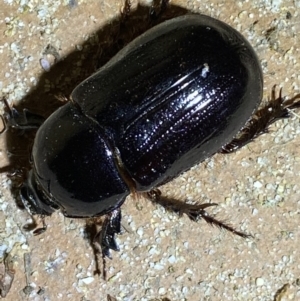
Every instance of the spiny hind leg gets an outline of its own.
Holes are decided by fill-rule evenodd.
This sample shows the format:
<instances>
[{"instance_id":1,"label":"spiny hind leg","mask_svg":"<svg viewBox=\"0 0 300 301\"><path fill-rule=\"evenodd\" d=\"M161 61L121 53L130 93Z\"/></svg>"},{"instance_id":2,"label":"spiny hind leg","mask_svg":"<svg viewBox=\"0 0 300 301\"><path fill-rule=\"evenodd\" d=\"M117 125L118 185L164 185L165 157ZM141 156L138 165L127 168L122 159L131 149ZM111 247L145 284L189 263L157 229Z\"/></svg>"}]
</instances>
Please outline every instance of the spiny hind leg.
<instances>
[{"instance_id":1,"label":"spiny hind leg","mask_svg":"<svg viewBox=\"0 0 300 301\"><path fill-rule=\"evenodd\" d=\"M206 208L213 206L217 206L217 203L189 204L185 203L177 199L163 196L159 189L148 191L147 196L152 202L157 203L164 207L167 211L176 213L179 217L185 214L193 221L197 221L203 219L209 224L228 231L232 233L241 237L246 238L251 237L251 235L238 231L234 228L226 223L223 222L208 214Z\"/></svg>"},{"instance_id":2,"label":"spiny hind leg","mask_svg":"<svg viewBox=\"0 0 300 301\"><path fill-rule=\"evenodd\" d=\"M273 86L271 94L271 98L267 104L262 108L258 110L246 125L232 141L226 145L221 148L220 153L230 153L235 151L244 146L255 139L259 136L267 132L270 125L280 119L287 118L291 116L290 110L300 107L300 93L290 99L285 99L282 95L282 89L280 89L278 97L276 97L276 86Z\"/></svg>"}]
</instances>

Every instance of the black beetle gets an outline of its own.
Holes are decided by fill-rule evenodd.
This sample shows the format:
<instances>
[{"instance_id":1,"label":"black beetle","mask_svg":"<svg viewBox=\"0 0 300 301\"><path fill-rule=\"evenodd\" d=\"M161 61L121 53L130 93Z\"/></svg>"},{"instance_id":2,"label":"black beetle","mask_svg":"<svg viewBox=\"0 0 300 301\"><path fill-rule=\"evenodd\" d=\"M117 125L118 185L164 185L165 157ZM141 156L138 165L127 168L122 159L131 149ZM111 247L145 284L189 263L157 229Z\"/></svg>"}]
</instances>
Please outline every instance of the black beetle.
<instances>
[{"instance_id":1,"label":"black beetle","mask_svg":"<svg viewBox=\"0 0 300 301\"><path fill-rule=\"evenodd\" d=\"M32 168L20 190L21 199L31 214L48 215L59 209L65 216L82 218L108 215L98 238L104 256L110 256L110 249L119 250L114 237L120 230L121 212L120 207L131 192L148 192L149 196L169 209L180 214L185 213L194 221L200 218L243 237L248 236L206 214L205 208L216 204L184 205L162 197L155 188L167 182L218 151L229 152L243 145L260 134L276 119L289 116L286 107L295 108L294 97L289 105L282 106L282 96L276 99L273 93L272 103L267 109L262 122L258 123L253 119L239 137L230 142L244 126L258 106L262 98L263 78L259 61L253 49L242 35L225 23L204 15L187 15L172 19L154 27L130 43L102 68L75 88L68 103L57 110L40 126L35 138L32 153ZM23 129L41 124L39 117L24 111L23 114L9 107L6 121L9 125Z\"/></svg>"}]
</instances>

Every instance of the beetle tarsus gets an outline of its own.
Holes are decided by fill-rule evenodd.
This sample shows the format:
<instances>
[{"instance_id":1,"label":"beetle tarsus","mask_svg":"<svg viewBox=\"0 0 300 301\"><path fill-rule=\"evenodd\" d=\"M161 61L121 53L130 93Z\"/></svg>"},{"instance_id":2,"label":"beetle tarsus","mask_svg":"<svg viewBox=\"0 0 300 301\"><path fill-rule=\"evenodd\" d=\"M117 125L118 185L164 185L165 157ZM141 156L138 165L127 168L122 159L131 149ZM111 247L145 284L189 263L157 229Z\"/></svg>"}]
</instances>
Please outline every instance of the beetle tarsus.
<instances>
[{"instance_id":1,"label":"beetle tarsus","mask_svg":"<svg viewBox=\"0 0 300 301\"><path fill-rule=\"evenodd\" d=\"M290 110L300 107L300 94L298 94L292 98L286 100L282 95L282 89L280 89L278 97L276 97L276 86L273 86L271 93L271 97L267 105L257 111L253 117L233 140L228 144L222 147L221 152L224 153L230 153L235 151L244 146L258 137L263 134L267 133L270 125L280 119L286 118L290 118Z\"/></svg>"},{"instance_id":2,"label":"beetle tarsus","mask_svg":"<svg viewBox=\"0 0 300 301\"><path fill-rule=\"evenodd\" d=\"M217 203L191 204L183 203L179 200L162 196L160 190L156 189L148 192L147 194L150 200L163 206L167 210L175 213L181 216L185 213L189 218L189 219L196 222L202 218L209 224L212 226L215 226L221 229L224 229L234 234L244 238L252 237L251 235L238 231L231 226L223 222L218 220L207 213L206 208L213 206L217 206Z\"/></svg>"},{"instance_id":3,"label":"beetle tarsus","mask_svg":"<svg viewBox=\"0 0 300 301\"><path fill-rule=\"evenodd\" d=\"M224 229L230 232L243 238L249 238L254 237L250 234L247 234L243 232L239 231L236 230L236 229L229 225L224 222L220 221L209 215L207 213L205 210L199 210L199 218L203 218L206 222L212 226L215 226L221 229Z\"/></svg>"}]
</instances>

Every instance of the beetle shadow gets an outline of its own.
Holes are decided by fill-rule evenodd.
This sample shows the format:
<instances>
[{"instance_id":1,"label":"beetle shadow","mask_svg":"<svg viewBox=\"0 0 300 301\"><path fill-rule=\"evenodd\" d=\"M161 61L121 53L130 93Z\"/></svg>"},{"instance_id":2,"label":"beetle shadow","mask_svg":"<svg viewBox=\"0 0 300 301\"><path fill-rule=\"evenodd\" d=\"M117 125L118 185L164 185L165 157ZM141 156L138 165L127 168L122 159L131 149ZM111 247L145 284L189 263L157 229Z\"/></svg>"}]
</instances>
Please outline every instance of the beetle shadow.
<instances>
[{"instance_id":1,"label":"beetle shadow","mask_svg":"<svg viewBox=\"0 0 300 301\"><path fill-rule=\"evenodd\" d=\"M55 63L48 72L44 72L39 79L37 85L17 104L13 106L20 112L25 108L32 112L40 115L46 118L59 107L64 104L75 87L107 62L120 50L132 40L152 27L166 20L189 13L189 10L173 5L169 4L165 11L159 14L158 1L154 1L155 12L158 12L155 19L155 13L150 15L150 6L138 5L135 9L119 15L112 20L110 20L86 40L81 46L82 51L74 51L69 54L62 60ZM0 173L7 172L12 181L11 190L18 207L24 208L19 196L19 188L25 179L30 168L30 153L36 131L24 131L9 129L5 134L6 152L8 157L9 165L0 168ZM86 226L86 230L91 244L94 250L93 239L96 230L90 226Z\"/></svg>"}]
</instances>

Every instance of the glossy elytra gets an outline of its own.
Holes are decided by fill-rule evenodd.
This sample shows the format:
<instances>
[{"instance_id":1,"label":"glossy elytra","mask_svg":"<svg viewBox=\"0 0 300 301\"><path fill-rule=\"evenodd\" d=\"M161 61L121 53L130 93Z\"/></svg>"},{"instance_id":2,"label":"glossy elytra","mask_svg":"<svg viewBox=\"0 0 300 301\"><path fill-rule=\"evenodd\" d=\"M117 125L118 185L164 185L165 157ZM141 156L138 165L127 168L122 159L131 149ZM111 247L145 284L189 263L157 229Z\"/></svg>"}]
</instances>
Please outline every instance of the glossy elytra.
<instances>
[{"instance_id":1,"label":"glossy elytra","mask_svg":"<svg viewBox=\"0 0 300 301\"><path fill-rule=\"evenodd\" d=\"M74 89L68 102L42 123L38 116L25 111L21 113L7 106L6 125L23 129L39 126L32 150L32 167L20 190L21 199L30 213L46 216L59 209L65 216L82 218L106 215L102 230L96 237L105 256L110 256L110 249L119 250L114 237L121 229L121 206L131 192L147 192L150 198L178 214L186 214L194 221L202 218L211 223L243 237L248 236L209 216L204 209L215 204L188 205L162 196L156 188L219 151L230 152L242 146L260 134L275 120L288 116L288 108L299 107L299 95L284 104L281 95L276 99L274 92L271 102L266 108L261 122L249 119L260 103L262 98L263 78L259 61L253 49L243 36L227 24L204 15L188 15L172 19L154 27L129 44L104 66ZM242 130L238 138L233 138Z\"/></svg>"}]
</instances>

